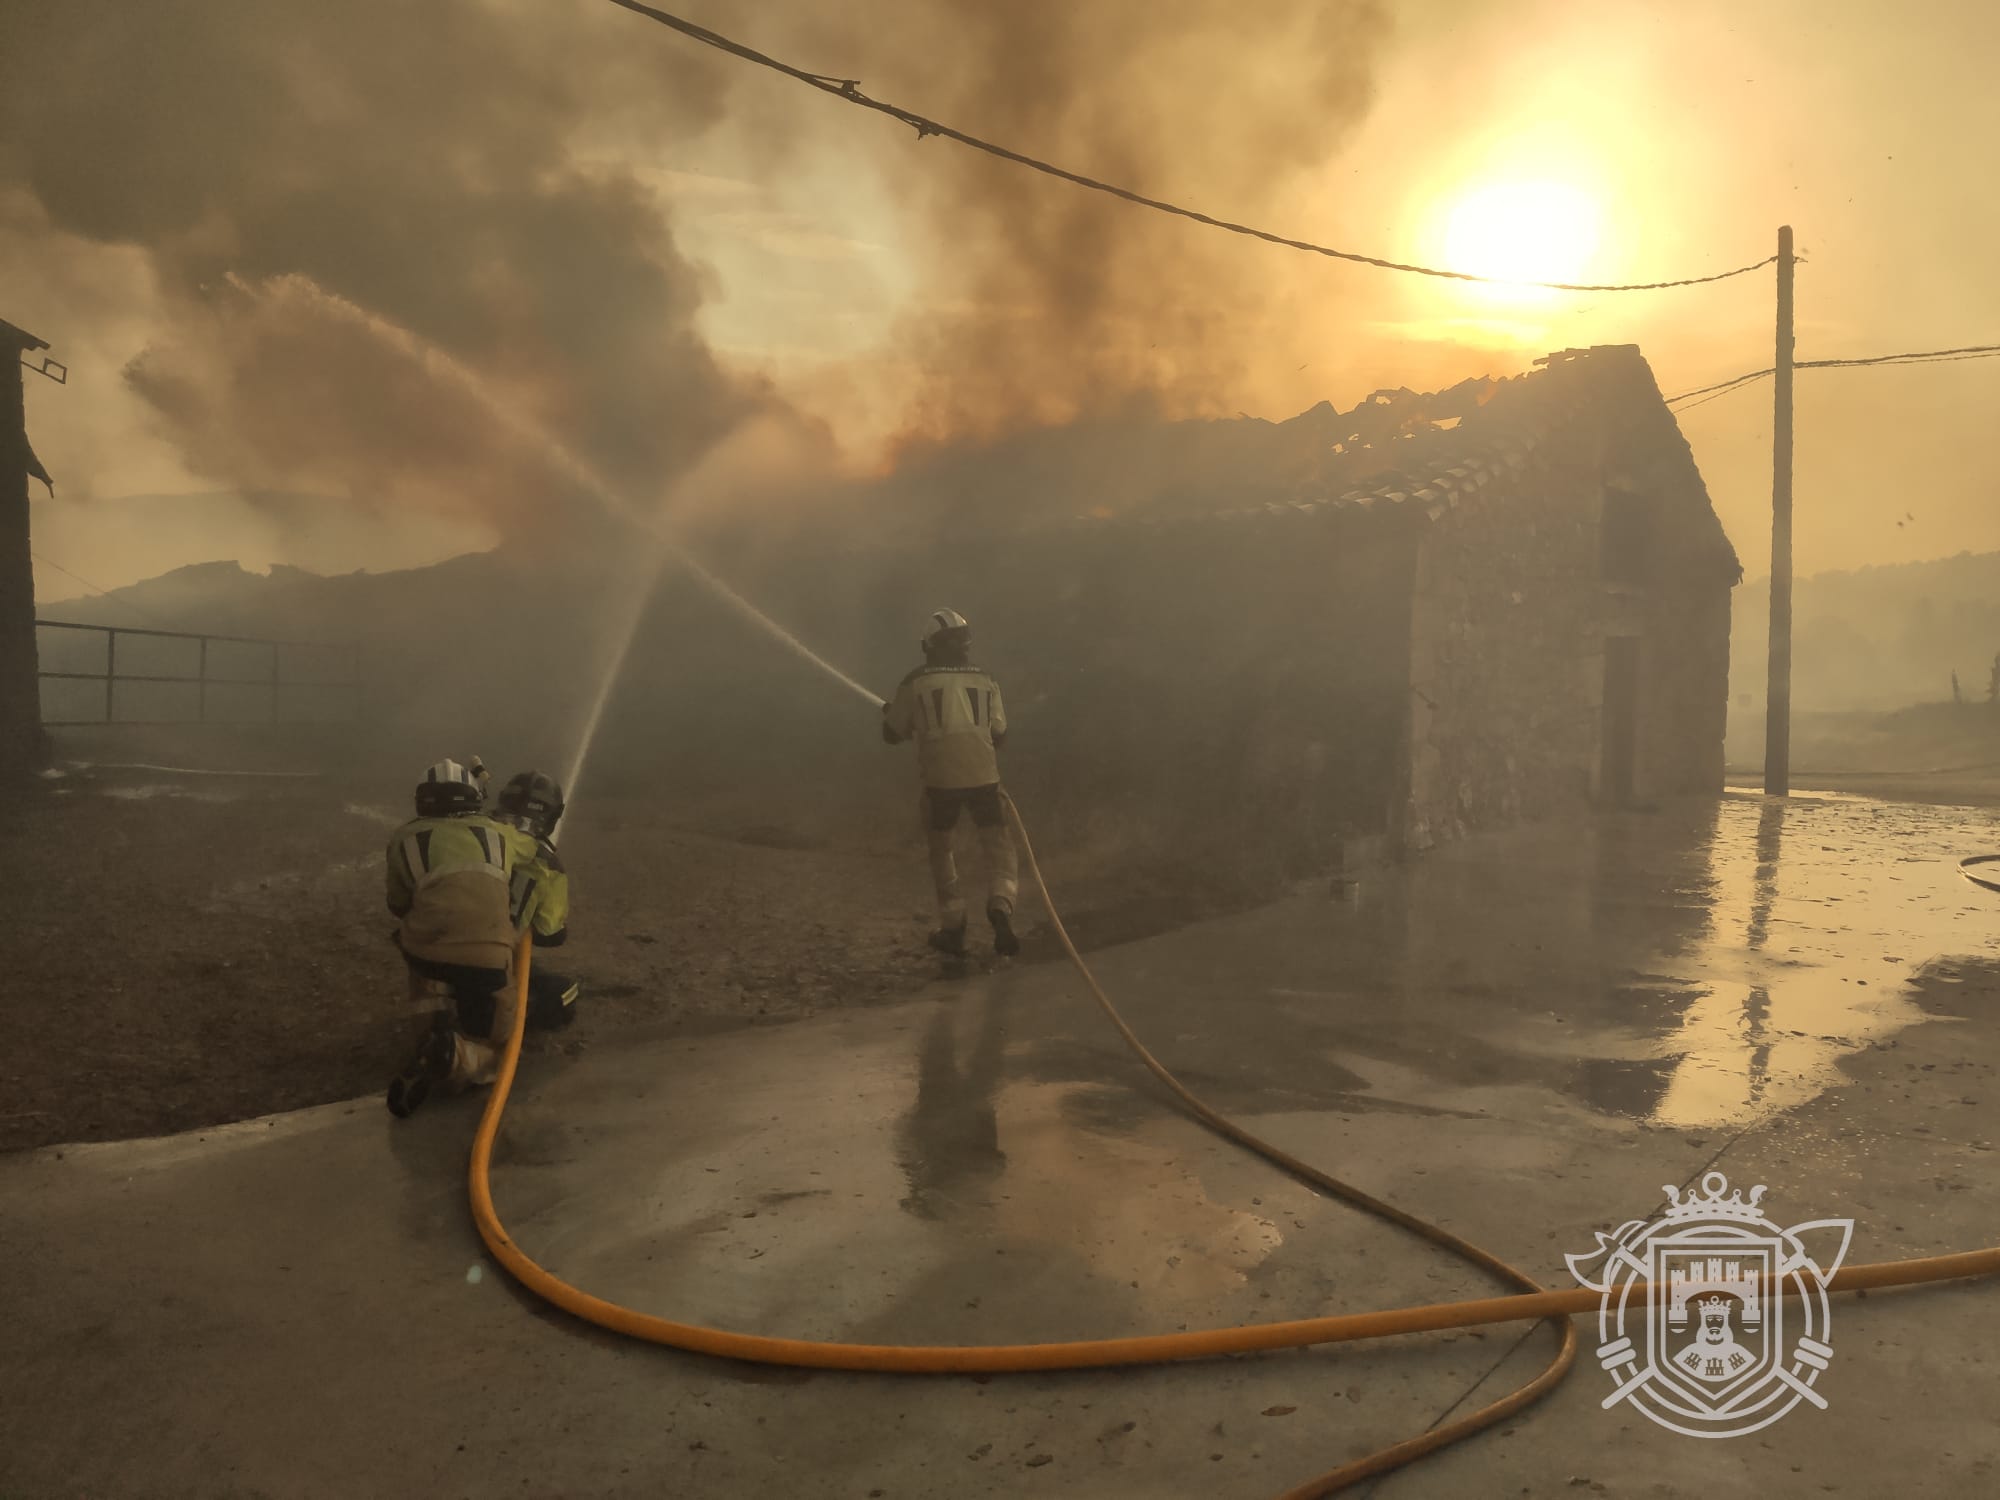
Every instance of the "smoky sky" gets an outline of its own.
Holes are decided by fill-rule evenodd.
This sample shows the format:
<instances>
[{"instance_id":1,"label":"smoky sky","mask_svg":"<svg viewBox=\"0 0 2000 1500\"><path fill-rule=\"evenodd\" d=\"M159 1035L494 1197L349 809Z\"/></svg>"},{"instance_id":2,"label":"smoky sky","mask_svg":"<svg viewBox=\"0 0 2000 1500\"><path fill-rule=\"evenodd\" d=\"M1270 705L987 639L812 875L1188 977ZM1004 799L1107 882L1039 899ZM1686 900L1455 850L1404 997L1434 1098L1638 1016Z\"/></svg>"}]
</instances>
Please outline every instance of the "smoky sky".
<instances>
[{"instance_id":1,"label":"smoky sky","mask_svg":"<svg viewBox=\"0 0 2000 1500\"><path fill-rule=\"evenodd\" d=\"M1289 196L1305 190L1368 111L1378 56L1390 33L1386 6L1371 0L1271 0L1255 8L1136 0L1020 0L1000 6L917 0L874 9L865 29L846 11L792 1L782 22L760 8L758 26L796 48L810 67L858 77L869 92L983 137L1123 187L1252 223L1297 218ZM916 218L920 263L937 298L900 330L904 351L922 373L909 435L928 440L981 436L1150 405L1179 415L1227 410L1289 283L1251 243L934 139L897 157L897 191ZM829 101L816 102L825 129L900 130ZM771 85L741 80L738 95L768 100Z\"/></svg>"},{"instance_id":2,"label":"smoky sky","mask_svg":"<svg viewBox=\"0 0 2000 1500\"><path fill-rule=\"evenodd\" d=\"M519 519L561 495L562 485L477 409L309 293L320 288L416 333L492 379L504 394L626 486L660 485L771 397L722 371L694 328L704 277L678 253L656 201L619 170L580 165L570 147L579 128L643 138L698 134L718 116L717 77L670 47L636 60L601 26L579 25L577 7L473 0L151 0L138 6L106 0L14 1L4 24L9 83L0 93L0 188L32 193L55 229L148 254L170 327L127 371L195 470L236 485L315 485L379 501L399 495Z\"/></svg>"},{"instance_id":3,"label":"smoky sky","mask_svg":"<svg viewBox=\"0 0 2000 1500\"><path fill-rule=\"evenodd\" d=\"M831 137L893 164L892 196L921 286L884 341L893 359L914 370L904 441L932 446L1134 410L1190 414L1229 408L1233 380L1256 361L1276 294L1237 241L935 140L884 156L878 134L902 129L754 70L608 6L559 0L147 0L14 0L0 24L11 84L0 95L0 194L29 194L54 230L145 252L164 312L163 331L131 359L125 377L193 472L238 489L293 489L470 512L515 531L576 501L562 479L465 395L329 308L351 303L435 343L634 495L658 494L734 433L809 430L768 387L721 364L696 329L709 281L677 248L668 210L635 166L667 166L721 127L775 174L801 145ZM913 0L856 13L789 0L704 17L813 65L849 69L886 97L1103 178L1252 220L1275 211L1364 115L1387 22L1376 0L1273 0L1248 27L1230 6L1027 0L999 7Z\"/></svg>"}]
</instances>

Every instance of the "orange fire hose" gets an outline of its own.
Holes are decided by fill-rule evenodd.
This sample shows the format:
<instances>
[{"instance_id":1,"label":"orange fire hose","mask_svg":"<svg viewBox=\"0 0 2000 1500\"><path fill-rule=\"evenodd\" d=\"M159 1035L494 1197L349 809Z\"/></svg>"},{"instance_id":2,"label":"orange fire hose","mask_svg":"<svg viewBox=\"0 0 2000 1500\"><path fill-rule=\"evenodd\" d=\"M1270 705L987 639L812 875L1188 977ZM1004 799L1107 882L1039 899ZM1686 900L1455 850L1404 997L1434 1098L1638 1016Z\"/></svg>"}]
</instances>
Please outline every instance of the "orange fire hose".
<instances>
[{"instance_id":1,"label":"orange fire hose","mask_svg":"<svg viewBox=\"0 0 2000 1500\"><path fill-rule=\"evenodd\" d=\"M1170 1334L1041 1344L981 1346L868 1345L789 1339L685 1324L599 1299L547 1272L513 1242L494 1208L489 1177L492 1150L517 1071L526 1016L531 947L525 934L517 952L515 1021L473 1143L469 1172L470 1203L478 1232L495 1259L523 1288L573 1315L618 1334L702 1354L771 1365L910 1374L1006 1373L1151 1364L1527 1320L1553 1320L1561 1340L1548 1366L1532 1380L1487 1407L1292 1487L1277 1500L1315 1500L1396 1468L1499 1422L1553 1390L1574 1362L1578 1342L1569 1316L1598 1308L1601 1295L1586 1288L1553 1292L1481 1248L1314 1168L1233 1123L1195 1097L1147 1050L1100 987L1061 922L1017 809L1009 797L1006 804L1025 859L1062 946L1106 1016L1152 1074L1205 1126L1271 1162L1300 1181L1439 1245L1522 1291L1515 1295ZM1830 1282L1834 1292L1885 1288L2000 1273L2000 1246L1970 1252L1843 1268Z\"/></svg>"}]
</instances>

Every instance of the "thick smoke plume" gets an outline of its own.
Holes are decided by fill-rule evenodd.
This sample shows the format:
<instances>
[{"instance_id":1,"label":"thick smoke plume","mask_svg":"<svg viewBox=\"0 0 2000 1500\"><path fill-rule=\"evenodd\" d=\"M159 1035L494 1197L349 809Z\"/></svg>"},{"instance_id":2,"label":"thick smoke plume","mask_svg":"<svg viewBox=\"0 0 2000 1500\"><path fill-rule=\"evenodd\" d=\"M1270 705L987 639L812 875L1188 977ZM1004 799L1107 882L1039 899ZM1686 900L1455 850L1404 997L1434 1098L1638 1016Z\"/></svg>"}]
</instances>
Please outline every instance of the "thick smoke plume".
<instances>
[{"instance_id":1,"label":"thick smoke plume","mask_svg":"<svg viewBox=\"0 0 2000 1500\"><path fill-rule=\"evenodd\" d=\"M1297 297L1330 289L1328 269L939 142L897 138L896 128L590 0L147 0L13 0L0 24L10 83L0 94L0 201L29 194L53 230L147 252L169 323L127 374L193 469L239 489L315 489L367 502L468 510L517 532L574 490L480 408L313 295L318 288L434 343L631 494L657 497L715 448L782 451L793 470L825 447L767 388L721 367L694 322L710 286L678 249L657 195L619 161L659 166L716 132L776 177L805 149L887 175L906 222L894 226L918 281L884 358L908 393L905 446L957 444L1084 417L1224 414L1241 404L1246 374L1296 352ZM1250 14L1220 3L905 0L860 11L785 0L767 7L713 7L700 18L975 132L1120 183L1236 217L1291 222L1369 100L1370 66L1387 33L1380 0L1273 0ZM735 505L731 492L708 485L706 513Z\"/></svg>"},{"instance_id":2,"label":"thick smoke plume","mask_svg":"<svg viewBox=\"0 0 2000 1500\"><path fill-rule=\"evenodd\" d=\"M169 330L127 372L196 470L241 487L314 487L372 502L466 508L515 526L571 489L472 403L309 293L316 286L405 328L494 380L507 398L564 438L619 485L649 496L772 398L723 372L693 327L704 279L679 253L654 197L618 171L579 162L577 136L643 141L692 137L719 117L719 74L680 48L648 48L642 60L595 6L503 0L347 0L323 5L281 0L16 0L0 25L10 82L0 93L0 190L32 192L56 230L146 250L169 311Z\"/></svg>"},{"instance_id":3,"label":"thick smoke plume","mask_svg":"<svg viewBox=\"0 0 2000 1500\"><path fill-rule=\"evenodd\" d=\"M864 26L853 11L814 6L793 23L808 66L858 78L875 95L1096 178L1245 222L1299 223L1302 203L1324 202L1334 190L1324 170L1371 101L1371 71L1390 27L1378 0L1274 0L1256 7L1149 0L1021 0L1000 6L919 0L878 9ZM910 437L944 441L1153 407L1175 416L1234 411L1246 376L1259 362L1291 354L1299 293L1331 298L1352 282L1336 267L1167 216L936 140L897 153L892 169L920 227L915 236L931 306L910 321L901 350L921 372ZM826 127L875 132L895 128L829 101L807 101ZM741 85L767 102L774 85L758 80Z\"/></svg>"}]
</instances>

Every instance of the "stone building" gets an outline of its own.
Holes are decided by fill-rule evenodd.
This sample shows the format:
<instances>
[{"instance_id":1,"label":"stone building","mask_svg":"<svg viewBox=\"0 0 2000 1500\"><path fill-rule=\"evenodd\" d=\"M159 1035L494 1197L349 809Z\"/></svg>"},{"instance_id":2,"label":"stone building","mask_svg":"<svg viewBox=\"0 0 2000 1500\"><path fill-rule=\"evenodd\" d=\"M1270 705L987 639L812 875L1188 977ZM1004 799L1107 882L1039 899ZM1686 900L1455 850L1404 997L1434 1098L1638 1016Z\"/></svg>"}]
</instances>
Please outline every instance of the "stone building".
<instances>
[{"instance_id":1,"label":"stone building","mask_svg":"<svg viewBox=\"0 0 2000 1500\"><path fill-rule=\"evenodd\" d=\"M816 648L885 694L916 658L914 628L930 609L949 604L973 619L979 657L1005 684L1014 729L1004 767L1009 784L1052 839L1142 866L1164 860L1268 881L1337 868L1359 841L1416 849L1479 827L1722 787L1731 590L1741 574L1685 441L1636 347L1605 347L1554 354L1517 379L1471 381L1438 393L1383 392L1344 414L1324 405L1285 422L1143 423L1107 431L1061 430L898 473L939 524L885 546L895 494L869 492L844 544L787 527L756 548L711 559ZM877 777L896 777L857 704L689 591L664 595L635 654L662 711L624 713L631 751L691 785L727 745L726 776L881 806Z\"/></svg>"},{"instance_id":2,"label":"stone building","mask_svg":"<svg viewBox=\"0 0 2000 1500\"><path fill-rule=\"evenodd\" d=\"M976 620L985 658L1009 686L1024 749L1011 773L1020 791L1076 820L1116 820L1152 828L1164 848L1299 873L1332 867L1356 838L1416 849L1471 829L1578 809L1722 789L1731 592L1742 572L1678 426L1636 346L1555 353L1517 379L1469 381L1440 394L1379 393L1347 414L1324 405L1286 423L1232 423L1219 473L1189 458L1183 482L1095 518L988 533L884 562L866 597L865 635L947 602ZM910 656L906 635L897 647L856 639L843 648L888 663Z\"/></svg>"}]
</instances>

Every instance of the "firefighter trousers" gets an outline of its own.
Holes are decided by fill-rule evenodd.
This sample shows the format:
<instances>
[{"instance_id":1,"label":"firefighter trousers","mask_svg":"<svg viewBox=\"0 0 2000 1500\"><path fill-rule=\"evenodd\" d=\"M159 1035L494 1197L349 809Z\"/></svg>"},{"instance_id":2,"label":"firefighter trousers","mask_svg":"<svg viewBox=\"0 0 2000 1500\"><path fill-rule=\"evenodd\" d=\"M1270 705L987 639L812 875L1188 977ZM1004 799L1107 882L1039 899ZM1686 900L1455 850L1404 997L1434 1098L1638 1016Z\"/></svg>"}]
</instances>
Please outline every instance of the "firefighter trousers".
<instances>
[{"instance_id":1,"label":"firefighter trousers","mask_svg":"<svg viewBox=\"0 0 2000 1500\"><path fill-rule=\"evenodd\" d=\"M1005 816L998 784L967 788L926 788L920 806L941 924L946 930L965 926L966 911L954 854L954 835L961 818L969 812L978 837L988 889L988 909L1000 909L1012 914L1018 894L1018 856Z\"/></svg>"}]
</instances>

